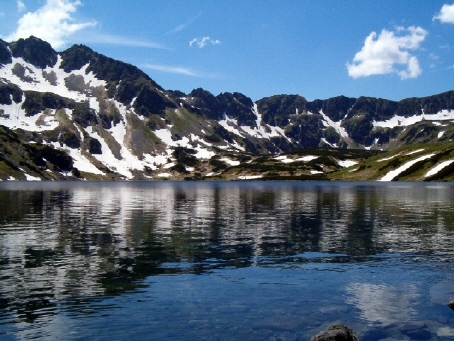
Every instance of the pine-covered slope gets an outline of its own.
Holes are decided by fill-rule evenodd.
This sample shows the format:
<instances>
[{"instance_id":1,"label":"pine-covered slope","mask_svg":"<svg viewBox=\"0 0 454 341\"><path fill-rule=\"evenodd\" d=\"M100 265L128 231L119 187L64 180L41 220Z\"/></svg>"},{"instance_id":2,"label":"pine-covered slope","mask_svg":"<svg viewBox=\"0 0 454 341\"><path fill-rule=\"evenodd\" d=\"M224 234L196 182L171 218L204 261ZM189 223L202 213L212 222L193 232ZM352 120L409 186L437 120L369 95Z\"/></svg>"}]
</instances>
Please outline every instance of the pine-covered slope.
<instances>
[{"instance_id":1,"label":"pine-covered slope","mask_svg":"<svg viewBox=\"0 0 454 341\"><path fill-rule=\"evenodd\" d=\"M454 91L427 97L406 99L398 102L368 97L348 98L343 96L310 102L298 95L277 95L254 102L242 93L222 93L216 96L202 89L196 89L188 94L164 89L138 68L97 53L84 45L76 45L58 54L49 44L35 37L8 43L0 40L0 119L2 143L0 154L0 179L61 179L68 178L91 179L176 179L317 178L363 160L380 152L418 143L451 141L454 131ZM67 157L67 164L59 159Z\"/></svg>"}]
</instances>

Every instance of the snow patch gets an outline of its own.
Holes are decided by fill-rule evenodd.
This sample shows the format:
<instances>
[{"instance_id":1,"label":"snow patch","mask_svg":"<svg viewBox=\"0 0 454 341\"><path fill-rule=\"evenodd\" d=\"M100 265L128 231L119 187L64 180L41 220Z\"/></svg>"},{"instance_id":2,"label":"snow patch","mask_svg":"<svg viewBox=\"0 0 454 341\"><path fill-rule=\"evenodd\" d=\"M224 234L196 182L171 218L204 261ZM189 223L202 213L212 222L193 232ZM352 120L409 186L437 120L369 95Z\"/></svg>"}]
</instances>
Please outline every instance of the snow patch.
<instances>
[{"instance_id":1,"label":"snow patch","mask_svg":"<svg viewBox=\"0 0 454 341\"><path fill-rule=\"evenodd\" d=\"M338 162L339 166L346 168L350 167L354 165L358 164L358 162L353 160L339 160Z\"/></svg>"},{"instance_id":2,"label":"snow patch","mask_svg":"<svg viewBox=\"0 0 454 341\"><path fill-rule=\"evenodd\" d=\"M223 158L219 160L222 161L223 161L231 166L237 166L241 163L238 161L231 160L227 158Z\"/></svg>"},{"instance_id":3,"label":"snow patch","mask_svg":"<svg viewBox=\"0 0 454 341\"><path fill-rule=\"evenodd\" d=\"M454 162L454 160L448 160L443 162L442 162L434 167L425 174L425 177L429 177L434 175L436 174L444 168L448 166L452 163Z\"/></svg>"},{"instance_id":4,"label":"snow patch","mask_svg":"<svg viewBox=\"0 0 454 341\"><path fill-rule=\"evenodd\" d=\"M406 154L404 155L410 155L418 153L424 151L424 149L419 149L409 152Z\"/></svg>"},{"instance_id":5,"label":"snow patch","mask_svg":"<svg viewBox=\"0 0 454 341\"><path fill-rule=\"evenodd\" d=\"M160 173L156 175L159 177L170 177L173 175L169 173Z\"/></svg>"},{"instance_id":6,"label":"snow patch","mask_svg":"<svg viewBox=\"0 0 454 341\"><path fill-rule=\"evenodd\" d=\"M328 116L323 113L323 110L318 111L323 118L324 119L323 124L327 127L333 127L338 134L344 138L348 138L348 134L345 129L346 128L341 127L341 125L342 121L335 122L331 120Z\"/></svg>"},{"instance_id":7,"label":"snow patch","mask_svg":"<svg viewBox=\"0 0 454 341\"><path fill-rule=\"evenodd\" d=\"M454 118L454 110L443 110L435 114L424 114L423 112L419 115L410 116L410 117L397 116L397 115L388 120L384 121L373 121L374 127L380 127L393 128L399 126L408 126L424 120L428 121L432 121L453 120Z\"/></svg>"},{"instance_id":8,"label":"snow patch","mask_svg":"<svg viewBox=\"0 0 454 341\"><path fill-rule=\"evenodd\" d=\"M391 181L397 176L401 173L409 168L416 163L423 160L428 159L435 155L434 153L426 155L425 155L418 158L414 160L408 162L396 169L389 172L378 181Z\"/></svg>"},{"instance_id":9,"label":"snow patch","mask_svg":"<svg viewBox=\"0 0 454 341\"><path fill-rule=\"evenodd\" d=\"M264 177L261 175L252 175L248 176L238 176L238 179L243 180L249 180L258 179Z\"/></svg>"},{"instance_id":10,"label":"snow patch","mask_svg":"<svg viewBox=\"0 0 454 341\"><path fill-rule=\"evenodd\" d=\"M376 162L381 162L390 160L398 156L399 155L401 154L397 154L389 157L388 157L377 160Z\"/></svg>"}]
</instances>

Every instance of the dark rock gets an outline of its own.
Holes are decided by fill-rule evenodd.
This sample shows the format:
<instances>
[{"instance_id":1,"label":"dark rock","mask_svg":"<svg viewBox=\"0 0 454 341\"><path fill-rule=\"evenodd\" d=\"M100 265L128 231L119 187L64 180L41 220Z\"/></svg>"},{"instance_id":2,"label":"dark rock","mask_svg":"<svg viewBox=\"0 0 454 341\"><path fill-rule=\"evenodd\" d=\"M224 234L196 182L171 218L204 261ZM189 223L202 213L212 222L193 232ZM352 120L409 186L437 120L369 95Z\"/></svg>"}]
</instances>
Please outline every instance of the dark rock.
<instances>
[{"instance_id":1,"label":"dark rock","mask_svg":"<svg viewBox=\"0 0 454 341\"><path fill-rule=\"evenodd\" d=\"M453 310L454 310L454 299L452 299L452 300L448 302L448 306Z\"/></svg>"},{"instance_id":2,"label":"dark rock","mask_svg":"<svg viewBox=\"0 0 454 341\"><path fill-rule=\"evenodd\" d=\"M0 82L0 104L11 105L13 100L15 103L19 103L22 101L22 97L23 93L20 88L16 85L15 84L7 83Z\"/></svg>"},{"instance_id":3,"label":"dark rock","mask_svg":"<svg viewBox=\"0 0 454 341\"><path fill-rule=\"evenodd\" d=\"M0 39L0 64L4 65L8 64L12 62L11 54L9 50L8 49L8 43Z\"/></svg>"},{"instance_id":4,"label":"dark rock","mask_svg":"<svg viewBox=\"0 0 454 341\"><path fill-rule=\"evenodd\" d=\"M222 93L216 97L222 109L222 114L224 114L231 118L236 119L239 125L244 125L254 127L256 126L256 117L252 110L254 104L251 99L240 93L235 92L233 93Z\"/></svg>"},{"instance_id":5,"label":"dark rock","mask_svg":"<svg viewBox=\"0 0 454 341\"><path fill-rule=\"evenodd\" d=\"M95 138L91 138L89 141L89 152L92 154L102 154L102 146L100 142L96 139Z\"/></svg>"},{"instance_id":6,"label":"dark rock","mask_svg":"<svg viewBox=\"0 0 454 341\"><path fill-rule=\"evenodd\" d=\"M44 93L33 91L25 91L25 100L21 107L26 111L26 116L33 116L47 109L54 109L71 108L75 105L73 100L66 98L60 96L53 93L46 92ZM19 97L19 95L16 96Z\"/></svg>"},{"instance_id":7,"label":"dark rock","mask_svg":"<svg viewBox=\"0 0 454 341\"><path fill-rule=\"evenodd\" d=\"M353 330L345 325L343 324L337 323L328 327L328 328L311 338L310 341L360 341Z\"/></svg>"},{"instance_id":8,"label":"dark rock","mask_svg":"<svg viewBox=\"0 0 454 341\"><path fill-rule=\"evenodd\" d=\"M17 41L9 44L10 49L14 57L21 57L27 62L39 68L44 69L48 66L50 67L54 66L57 61L58 54L53 50L50 44L38 38L32 36L26 39L20 39Z\"/></svg>"},{"instance_id":9,"label":"dark rock","mask_svg":"<svg viewBox=\"0 0 454 341\"><path fill-rule=\"evenodd\" d=\"M74 106L73 114L74 122L79 124L85 128L86 128L90 125L94 125L98 124L98 118L94 109L90 108L89 103L87 102L84 102L80 103L76 103Z\"/></svg>"},{"instance_id":10,"label":"dark rock","mask_svg":"<svg viewBox=\"0 0 454 341\"><path fill-rule=\"evenodd\" d=\"M257 107L260 114L262 114L262 119L264 123L274 126L285 128L289 122L289 118L296 115L296 113L301 114L305 112L307 108L307 101L305 98L298 95L278 95L269 97L257 101Z\"/></svg>"}]
</instances>

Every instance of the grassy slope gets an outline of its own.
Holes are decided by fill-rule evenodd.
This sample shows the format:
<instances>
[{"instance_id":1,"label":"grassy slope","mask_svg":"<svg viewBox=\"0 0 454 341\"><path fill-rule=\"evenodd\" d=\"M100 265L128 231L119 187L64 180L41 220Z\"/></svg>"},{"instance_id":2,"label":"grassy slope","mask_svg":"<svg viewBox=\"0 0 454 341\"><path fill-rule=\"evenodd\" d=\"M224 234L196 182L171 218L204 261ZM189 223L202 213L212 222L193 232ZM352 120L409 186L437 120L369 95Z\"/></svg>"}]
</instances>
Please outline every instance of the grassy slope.
<instances>
[{"instance_id":1,"label":"grassy slope","mask_svg":"<svg viewBox=\"0 0 454 341\"><path fill-rule=\"evenodd\" d=\"M406 163L428 154L436 154L429 159L418 162L392 180L407 181L450 181L454 180L454 167L450 166L446 167L435 175L429 178L425 177L427 172L441 162L454 159L454 142L441 142L437 143L420 144L398 148L379 155L364 159L357 165L329 174L329 178L333 180L363 181L366 180L379 180L389 172L402 166Z\"/></svg>"}]
</instances>

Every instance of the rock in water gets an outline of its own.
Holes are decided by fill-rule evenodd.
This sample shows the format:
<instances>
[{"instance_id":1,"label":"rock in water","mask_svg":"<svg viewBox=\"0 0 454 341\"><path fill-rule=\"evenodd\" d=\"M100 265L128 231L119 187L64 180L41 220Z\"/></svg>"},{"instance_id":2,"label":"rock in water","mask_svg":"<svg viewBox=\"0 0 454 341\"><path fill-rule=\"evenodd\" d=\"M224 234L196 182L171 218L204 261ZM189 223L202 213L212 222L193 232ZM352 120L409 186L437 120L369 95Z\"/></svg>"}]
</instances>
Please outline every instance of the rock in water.
<instances>
[{"instance_id":1,"label":"rock in water","mask_svg":"<svg viewBox=\"0 0 454 341\"><path fill-rule=\"evenodd\" d=\"M356 335L354 331L350 328L343 324L337 323L328 327L328 328L311 338L309 341L359 341L359 339Z\"/></svg>"},{"instance_id":2,"label":"rock in water","mask_svg":"<svg viewBox=\"0 0 454 341\"><path fill-rule=\"evenodd\" d=\"M454 310L454 299L453 299L448 302L448 306L453 310Z\"/></svg>"}]
</instances>

